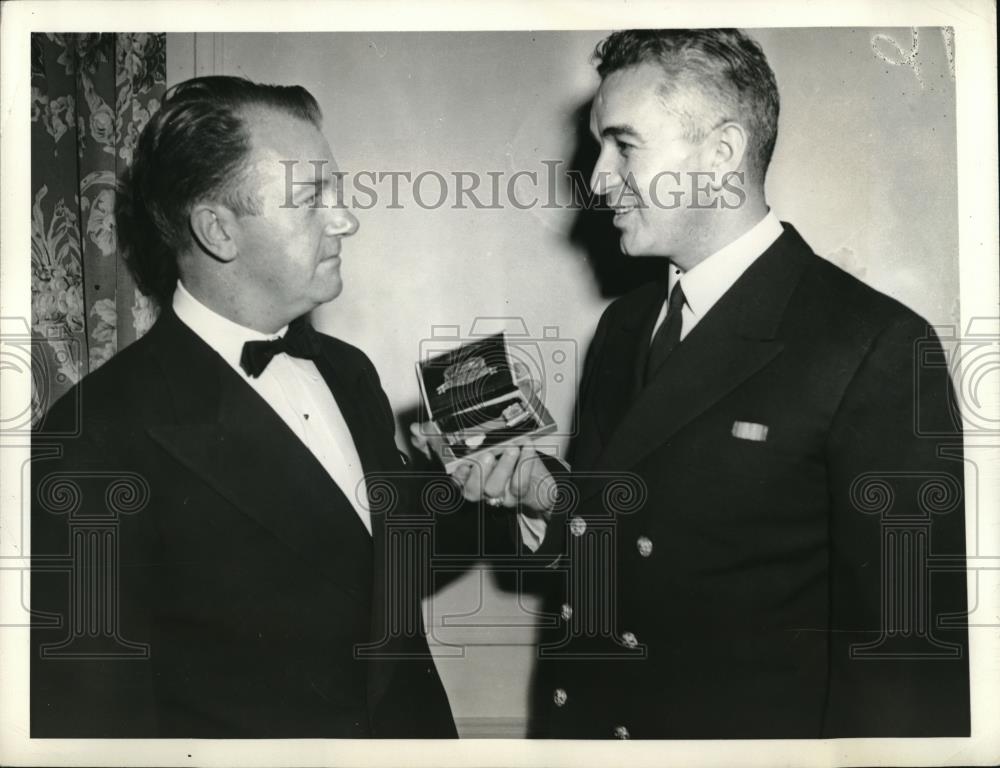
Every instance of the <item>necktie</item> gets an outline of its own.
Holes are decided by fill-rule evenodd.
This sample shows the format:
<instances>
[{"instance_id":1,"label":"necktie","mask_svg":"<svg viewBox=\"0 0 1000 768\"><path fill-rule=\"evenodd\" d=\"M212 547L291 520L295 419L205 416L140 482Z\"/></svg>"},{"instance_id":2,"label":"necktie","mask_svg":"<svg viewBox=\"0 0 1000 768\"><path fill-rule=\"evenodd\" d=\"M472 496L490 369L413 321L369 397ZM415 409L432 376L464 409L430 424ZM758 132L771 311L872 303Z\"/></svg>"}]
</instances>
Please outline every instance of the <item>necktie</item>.
<instances>
[{"instance_id":1,"label":"necktie","mask_svg":"<svg viewBox=\"0 0 1000 768\"><path fill-rule=\"evenodd\" d=\"M240 361L240 365L247 375L254 378L259 377L276 354L284 353L298 358L315 359L320 353L320 338L309 322L307 317L303 316L293 321L284 336L274 340L258 341L249 341L244 344Z\"/></svg>"},{"instance_id":2,"label":"necktie","mask_svg":"<svg viewBox=\"0 0 1000 768\"><path fill-rule=\"evenodd\" d=\"M644 382L648 383L680 341L682 326L682 309L685 302L685 297L680 282L677 282L670 294L665 319L657 331L650 346L645 373Z\"/></svg>"}]
</instances>

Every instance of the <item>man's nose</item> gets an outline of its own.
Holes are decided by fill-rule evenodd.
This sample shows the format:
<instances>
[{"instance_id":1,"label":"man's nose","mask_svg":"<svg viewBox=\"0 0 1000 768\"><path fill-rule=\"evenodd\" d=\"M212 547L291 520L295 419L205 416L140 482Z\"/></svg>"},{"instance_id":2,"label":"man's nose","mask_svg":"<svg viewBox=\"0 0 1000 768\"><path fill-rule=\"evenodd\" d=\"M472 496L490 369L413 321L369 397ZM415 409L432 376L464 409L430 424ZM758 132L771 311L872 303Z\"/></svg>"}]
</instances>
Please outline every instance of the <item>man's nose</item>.
<instances>
[{"instance_id":1,"label":"man's nose","mask_svg":"<svg viewBox=\"0 0 1000 768\"><path fill-rule=\"evenodd\" d=\"M602 150L596 161L590 180L590 188L592 193L596 195L607 195L618 184L615 180L616 174L612 165L607 158L608 153Z\"/></svg>"},{"instance_id":2,"label":"man's nose","mask_svg":"<svg viewBox=\"0 0 1000 768\"><path fill-rule=\"evenodd\" d=\"M350 211L345 208L333 208L330 212L330 222L328 223L325 232L330 236L339 236L344 237L353 235L359 229L359 223L357 219Z\"/></svg>"}]
</instances>

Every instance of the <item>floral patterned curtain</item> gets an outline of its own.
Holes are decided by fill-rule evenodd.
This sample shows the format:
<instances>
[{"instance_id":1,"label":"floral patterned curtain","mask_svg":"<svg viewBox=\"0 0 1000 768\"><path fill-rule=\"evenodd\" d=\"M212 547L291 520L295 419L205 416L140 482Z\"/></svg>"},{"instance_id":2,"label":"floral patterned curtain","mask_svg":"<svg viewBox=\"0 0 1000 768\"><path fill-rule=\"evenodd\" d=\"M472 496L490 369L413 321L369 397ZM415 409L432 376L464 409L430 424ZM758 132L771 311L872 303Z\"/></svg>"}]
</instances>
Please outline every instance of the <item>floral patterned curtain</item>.
<instances>
[{"instance_id":1,"label":"floral patterned curtain","mask_svg":"<svg viewBox=\"0 0 1000 768\"><path fill-rule=\"evenodd\" d=\"M130 164L139 133L160 104L165 90L166 57L165 34L130 33L108 34L37 34L32 35L31 55L32 329L36 349L34 413L36 421L48 406L77 381L148 330L156 316L156 307L138 291L117 250L115 199L119 177Z\"/></svg>"}]
</instances>

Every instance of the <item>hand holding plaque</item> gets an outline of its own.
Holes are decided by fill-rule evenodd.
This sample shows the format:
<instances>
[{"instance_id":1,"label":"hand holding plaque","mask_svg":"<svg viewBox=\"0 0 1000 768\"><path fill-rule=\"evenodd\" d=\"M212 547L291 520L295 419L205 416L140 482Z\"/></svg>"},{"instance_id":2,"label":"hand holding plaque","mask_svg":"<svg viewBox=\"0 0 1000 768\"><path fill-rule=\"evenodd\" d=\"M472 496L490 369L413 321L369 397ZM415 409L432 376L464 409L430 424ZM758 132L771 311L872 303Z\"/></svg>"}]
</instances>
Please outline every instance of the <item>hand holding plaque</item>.
<instances>
[{"instance_id":1,"label":"hand holding plaque","mask_svg":"<svg viewBox=\"0 0 1000 768\"><path fill-rule=\"evenodd\" d=\"M505 334L499 333L475 341L417 364L417 374L423 402L431 420L420 426L429 447L450 474L465 461L476 460L499 452L505 446L518 445L532 438L555 431L556 424L538 396L538 384L530 379L525 368L512 362Z\"/></svg>"}]
</instances>

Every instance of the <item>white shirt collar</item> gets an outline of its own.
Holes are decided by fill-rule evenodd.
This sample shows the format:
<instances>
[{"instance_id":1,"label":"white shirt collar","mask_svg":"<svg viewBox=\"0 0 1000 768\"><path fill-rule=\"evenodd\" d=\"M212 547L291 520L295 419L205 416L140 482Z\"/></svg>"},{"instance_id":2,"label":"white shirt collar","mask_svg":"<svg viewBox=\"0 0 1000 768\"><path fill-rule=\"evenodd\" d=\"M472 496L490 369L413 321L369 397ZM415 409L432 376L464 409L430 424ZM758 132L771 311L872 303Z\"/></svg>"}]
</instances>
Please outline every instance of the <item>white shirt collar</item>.
<instances>
[{"instance_id":1,"label":"white shirt collar","mask_svg":"<svg viewBox=\"0 0 1000 768\"><path fill-rule=\"evenodd\" d=\"M769 211L765 217L744 234L708 257L679 278L688 307L699 318L705 315L756 259L760 256L776 241L783 231L781 223L773 212ZM671 268L671 288L675 281L673 268Z\"/></svg>"},{"instance_id":2,"label":"white shirt collar","mask_svg":"<svg viewBox=\"0 0 1000 768\"><path fill-rule=\"evenodd\" d=\"M172 308L178 318L201 338L229 364L242 374L240 363L244 343L248 341L269 340L281 337L287 331L287 326L272 334L265 334L234 322L222 316L198 300L178 281L172 301Z\"/></svg>"}]
</instances>

